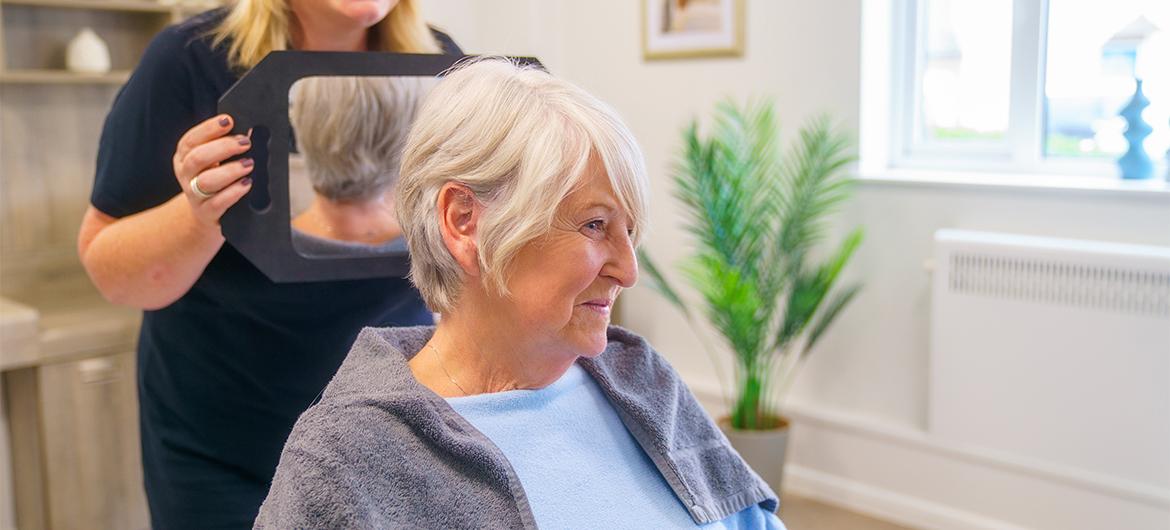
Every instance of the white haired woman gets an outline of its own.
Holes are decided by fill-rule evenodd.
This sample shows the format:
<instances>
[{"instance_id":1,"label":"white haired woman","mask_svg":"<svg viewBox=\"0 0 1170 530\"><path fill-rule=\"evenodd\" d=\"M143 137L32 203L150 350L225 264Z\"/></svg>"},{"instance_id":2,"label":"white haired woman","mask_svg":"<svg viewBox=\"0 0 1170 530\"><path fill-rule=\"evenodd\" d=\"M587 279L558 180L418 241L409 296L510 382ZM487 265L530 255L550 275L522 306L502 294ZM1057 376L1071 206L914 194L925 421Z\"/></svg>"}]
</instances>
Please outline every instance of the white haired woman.
<instances>
[{"instance_id":1,"label":"white haired woman","mask_svg":"<svg viewBox=\"0 0 1170 530\"><path fill-rule=\"evenodd\" d=\"M275 284L223 239L219 218L251 189L252 156L226 162L255 148L247 135L230 135L233 117L217 113L217 101L239 77L272 50L371 51L461 54L450 37L429 28L412 0L231 0L230 7L215 9L164 29L153 40L108 113L101 137L91 203L79 229L78 248L81 261L98 290L110 301L145 310L138 345L138 393L144 482L153 529L248 528L253 522L293 423L317 396L335 372L360 329L368 325L404 325L430 323L433 319L417 292L402 278Z\"/></svg>"},{"instance_id":2,"label":"white haired woman","mask_svg":"<svg viewBox=\"0 0 1170 530\"><path fill-rule=\"evenodd\" d=\"M313 255L355 255L406 250L393 206L393 188L398 176L402 153L410 126L414 119L424 90L420 78L374 77L311 77L300 80L294 86L290 106L290 122L296 132L297 142L314 195L309 207L292 220L294 245L300 253Z\"/></svg>"},{"instance_id":3,"label":"white haired woman","mask_svg":"<svg viewBox=\"0 0 1170 530\"><path fill-rule=\"evenodd\" d=\"M499 60L476 61L448 75L427 98L408 140L397 195L397 210L412 257L412 278L430 307L442 315L437 327L366 329L319 401L299 419L285 447L274 481L256 522L256 528L671 528L781 528L775 495L740 458L667 363L639 336L607 324L615 298L638 277L634 248L645 229L646 176L641 154L629 130L610 108L578 88L538 70Z\"/></svg>"}]
</instances>

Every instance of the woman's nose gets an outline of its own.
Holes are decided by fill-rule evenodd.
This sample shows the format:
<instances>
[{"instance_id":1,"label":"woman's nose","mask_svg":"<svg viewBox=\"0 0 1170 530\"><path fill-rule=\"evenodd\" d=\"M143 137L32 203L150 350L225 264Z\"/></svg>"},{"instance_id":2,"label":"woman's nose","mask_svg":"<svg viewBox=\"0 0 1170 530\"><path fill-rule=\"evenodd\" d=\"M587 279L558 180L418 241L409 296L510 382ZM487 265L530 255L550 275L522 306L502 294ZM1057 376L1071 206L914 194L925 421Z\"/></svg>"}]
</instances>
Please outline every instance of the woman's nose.
<instances>
[{"instance_id":1,"label":"woman's nose","mask_svg":"<svg viewBox=\"0 0 1170 530\"><path fill-rule=\"evenodd\" d=\"M638 274L638 268L636 255L632 240L627 236L613 246L613 251L607 266L606 275L611 277L623 288L633 287L637 280Z\"/></svg>"}]
</instances>

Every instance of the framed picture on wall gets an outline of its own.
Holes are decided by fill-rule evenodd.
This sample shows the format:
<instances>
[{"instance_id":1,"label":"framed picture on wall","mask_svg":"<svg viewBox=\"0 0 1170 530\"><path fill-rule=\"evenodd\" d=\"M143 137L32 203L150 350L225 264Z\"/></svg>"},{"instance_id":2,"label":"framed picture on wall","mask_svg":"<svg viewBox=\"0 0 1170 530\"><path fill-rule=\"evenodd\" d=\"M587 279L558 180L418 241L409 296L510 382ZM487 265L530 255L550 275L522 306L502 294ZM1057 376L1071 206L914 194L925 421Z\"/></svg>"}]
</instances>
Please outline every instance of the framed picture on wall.
<instances>
[{"instance_id":1,"label":"framed picture on wall","mask_svg":"<svg viewBox=\"0 0 1170 530\"><path fill-rule=\"evenodd\" d=\"M643 57L647 60L718 56L742 56L744 47L744 0L643 0Z\"/></svg>"}]
</instances>

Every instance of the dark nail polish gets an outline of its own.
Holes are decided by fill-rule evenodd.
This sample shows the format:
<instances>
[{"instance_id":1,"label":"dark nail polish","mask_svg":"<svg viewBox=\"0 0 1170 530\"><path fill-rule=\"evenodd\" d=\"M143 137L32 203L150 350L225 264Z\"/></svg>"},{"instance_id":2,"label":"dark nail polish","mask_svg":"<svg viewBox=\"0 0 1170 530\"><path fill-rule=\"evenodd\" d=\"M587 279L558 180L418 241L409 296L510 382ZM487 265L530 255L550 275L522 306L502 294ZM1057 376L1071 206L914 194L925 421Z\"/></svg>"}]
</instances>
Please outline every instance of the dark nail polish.
<instances>
[{"instance_id":1,"label":"dark nail polish","mask_svg":"<svg viewBox=\"0 0 1170 530\"><path fill-rule=\"evenodd\" d=\"M241 183L246 186L250 186L252 183L252 179L249 177L242 179Z\"/></svg>"},{"instance_id":2,"label":"dark nail polish","mask_svg":"<svg viewBox=\"0 0 1170 530\"><path fill-rule=\"evenodd\" d=\"M238 141L239 145L243 146L247 146L251 144L251 140L247 137L243 136L238 139Z\"/></svg>"},{"instance_id":3,"label":"dark nail polish","mask_svg":"<svg viewBox=\"0 0 1170 530\"><path fill-rule=\"evenodd\" d=\"M219 122L218 122L220 126L225 127L229 125L230 124L230 120L227 116L220 118Z\"/></svg>"},{"instance_id":4,"label":"dark nail polish","mask_svg":"<svg viewBox=\"0 0 1170 530\"><path fill-rule=\"evenodd\" d=\"M252 167L254 164L254 160L250 158L245 158L240 160L240 162L243 167Z\"/></svg>"}]
</instances>

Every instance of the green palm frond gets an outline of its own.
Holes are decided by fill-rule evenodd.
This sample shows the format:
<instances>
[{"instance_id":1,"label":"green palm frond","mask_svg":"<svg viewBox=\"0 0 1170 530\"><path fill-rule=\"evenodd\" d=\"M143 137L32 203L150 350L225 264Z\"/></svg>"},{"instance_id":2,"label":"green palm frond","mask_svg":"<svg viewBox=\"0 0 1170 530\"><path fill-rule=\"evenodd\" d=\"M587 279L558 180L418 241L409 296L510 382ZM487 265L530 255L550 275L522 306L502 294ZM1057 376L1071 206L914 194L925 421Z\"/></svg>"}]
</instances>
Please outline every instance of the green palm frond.
<instances>
[{"instance_id":1,"label":"green palm frond","mask_svg":"<svg viewBox=\"0 0 1170 530\"><path fill-rule=\"evenodd\" d=\"M854 160L849 137L838 131L827 116L817 116L801 129L794 144L780 158L775 115L771 103L756 101L741 107L728 100L717 105L712 130L705 138L694 121L683 130L683 149L673 168L674 193L687 217L683 227L695 240L694 254L682 264L681 273L702 298L702 313L736 355L738 393L732 411L732 425L741 428L767 428L775 408L768 400L773 366L793 366L797 363L774 363L776 355L789 355L790 345L804 335L805 354L859 290L854 286L831 295L841 272L861 242L861 230L853 231L824 263L809 264L809 254L823 239L828 218L849 195L850 180L845 170ZM690 320L695 316L650 258L643 252L639 257L656 290Z\"/></svg>"},{"instance_id":2,"label":"green palm frond","mask_svg":"<svg viewBox=\"0 0 1170 530\"><path fill-rule=\"evenodd\" d=\"M862 231L854 230L843 241L836 253L827 261L809 271L797 274L790 292L787 308L780 330L773 347L780 350L786 347L792 339L801 334L808 325L835 284L840 273L862 241Z\"/></svg>"},{"instance_id":3,"label":"green palm frond","mask_svg":"<svg viewBox=\"0 0 1170 530\"><path fill-rule=\"evenodd\" d=\"M860 291L860 285L851 285L840 292L835 294L833 298L826 306L818 320L812 327L809 333L808 339L801 354L802 356L808 354L818 342L823 334L835 320L840 312Z\"/></svg>"},{"instance_id":4,"label":"green palm frond","mask_svg":"<svg viewBox=\"0 0 1170 530\"><path fill-rule=\"evenodd\" d=\"M692 317L690 311L677 292L666 279L649 254L642 249L638 249L637 256L640 265L640 269L649 274L651 281L651 287L657 291L673 305L683 313L689 319Z\"/></svg>"},{"instance_id":5,"label":"green palm frond","mask_svg":"<svg viewBox=\"0 0 1170 530\"><path fill-rule=\"evenodd\" d=\"M757 153L736 151L743 141L735 131L741 129L727 122L736 119L735 115L725 115L720 127L723 131L707 143L699 143L696 124L688 128L683 139L689 147L683 161L675 170L676 197L682 202L689 216L688 231L692 233L703 252L718 255L725 263L753 276L764 252L767 235L767 226L754 221L766 215L772 206L755 194L759 190L758 165L751 161Z\"/></svg>"},{"instance_id":6,"label":"green palm frond","mask_svg":"<svg viewBox=\"0 0 1170 530\"><path fill-rule=\"evenodd\" d=\"M700 255L684 265L683 270L690 282L700 293L706 303L704 313L711 324L720 332L743 363L750 363L759 356L765 347L765 337L758 332L761 324L760 315L762 306L767 302L759 297L759 291L753 278L732 265L725 262L717 255Z\"/></svg>"},{"instance_id":7,"label":"green palm frond","mask_svg":"<svg viewBox=\"0 0 1170 530\"><path fill-rule=\"evenodd\" d=\"M855 159L847 151L849 139L834 130L829 119L824 115L813 118L799 134L800 140L790 149L780 170L781 188L778 244L773 249L778 253L777 259L788 262L787 274L793 274L796 263L800 262L808 250L821 239L826 216L848 196L850 181L843 169Z\"/></svg>"}]
</instances>

